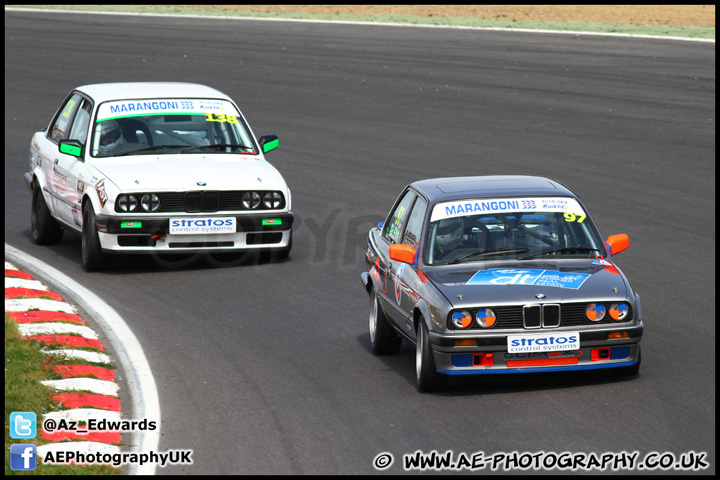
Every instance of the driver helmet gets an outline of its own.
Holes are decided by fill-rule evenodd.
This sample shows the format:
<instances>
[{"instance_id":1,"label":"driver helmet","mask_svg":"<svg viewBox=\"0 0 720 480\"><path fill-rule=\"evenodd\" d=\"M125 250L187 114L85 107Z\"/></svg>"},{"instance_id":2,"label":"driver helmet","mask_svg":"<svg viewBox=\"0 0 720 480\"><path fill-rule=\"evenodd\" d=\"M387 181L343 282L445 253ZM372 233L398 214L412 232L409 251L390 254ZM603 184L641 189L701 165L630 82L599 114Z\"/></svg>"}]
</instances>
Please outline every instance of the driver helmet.
<instances>
[{"instance_id":1,"label":"driver helmet","mask_svg":"<svg viewBox=\"0 0 720 480\"><path fill-rule=\"evenodd\" d=\"M118 145L122 143L123 139L122 131L118 122L114 120L109 120L101 123L101 127L99 144L98 149L100 154L107 154L114 150Z\"/></svg>"},{"instance_id":2,"label":"driver helmet","mask_svg":"<svg viewBox=\"0 0 720 480\"><path fill-rule=\"evenodd\" d=\"M459 218L451 218L447 219L444 219L439 222L436 232L436 243L440 248L442 250L446 250L449 248L454 248L462 239L464 231L464 222Z\"/></svg>"}]
</instances>

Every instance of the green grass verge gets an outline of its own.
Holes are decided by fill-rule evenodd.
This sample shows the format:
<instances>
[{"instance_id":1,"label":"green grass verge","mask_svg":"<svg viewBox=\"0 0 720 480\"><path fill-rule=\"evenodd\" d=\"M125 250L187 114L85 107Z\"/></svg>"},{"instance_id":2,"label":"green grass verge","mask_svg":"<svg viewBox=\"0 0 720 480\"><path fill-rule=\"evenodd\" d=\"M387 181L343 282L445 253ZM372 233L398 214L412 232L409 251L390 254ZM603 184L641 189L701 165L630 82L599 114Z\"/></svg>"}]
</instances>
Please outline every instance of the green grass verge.
<instances>
[{"instance_id":1,"label":"green grass verge","mask_svg":"<svg viewBox=\"0 0 720 480\"><path fill-rule=\"evenodd\" d=\"M44 413L58 410L58 406L51 398L54 392L40 383L43 380L60 379L58 375L54 374L51 368L58 363L42 352L38 342L28 341L21 338L15 322L5 314L5 475L110 475L123 473L120 469L105 465L46 465L39 463L35 471L14 471L10 469L9 449L11 444L28 443L39 445L50 443L39 436L33 439L14 439L10 438L9 423L10 413L18 411L34 411L39 421Z\"/></svg>"}]
</instances>

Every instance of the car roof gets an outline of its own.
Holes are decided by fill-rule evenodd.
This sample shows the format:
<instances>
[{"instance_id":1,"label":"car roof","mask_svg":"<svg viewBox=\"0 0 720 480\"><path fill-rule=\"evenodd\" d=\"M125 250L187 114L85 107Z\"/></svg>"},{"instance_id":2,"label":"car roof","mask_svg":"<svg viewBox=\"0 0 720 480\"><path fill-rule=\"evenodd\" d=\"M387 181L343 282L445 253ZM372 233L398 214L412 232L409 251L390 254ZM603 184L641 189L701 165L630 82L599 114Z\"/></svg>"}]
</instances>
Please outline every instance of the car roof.
<instances>
[{"instance_id":1,"label":"car roof","mask_svg":"<svg viewBox=\"0 0 720 480\"><path fill-rule=\"evenodd\" d=\"M517 175L494 175L492 176L454 177L429 179L413 182L410 186L424 195L431 203L473 198L512 197L517 196L566 196L577 198L576 194L559 182L550 178L539 176Z\"/></svg>"},{"instance_id":2,"label":"car roof","mask_svg":"<svg viewBox=\"0 0 720 480\"><path fill-rule=\"evenodd\" d=\"M178 82L121 82L119 83L108 83L84 85L76 88L76 90L83 92L99 103L113 100L160 98L221 98L231 100L228 96L216 89L201 84Z\"/></svg>"}]
</instances>

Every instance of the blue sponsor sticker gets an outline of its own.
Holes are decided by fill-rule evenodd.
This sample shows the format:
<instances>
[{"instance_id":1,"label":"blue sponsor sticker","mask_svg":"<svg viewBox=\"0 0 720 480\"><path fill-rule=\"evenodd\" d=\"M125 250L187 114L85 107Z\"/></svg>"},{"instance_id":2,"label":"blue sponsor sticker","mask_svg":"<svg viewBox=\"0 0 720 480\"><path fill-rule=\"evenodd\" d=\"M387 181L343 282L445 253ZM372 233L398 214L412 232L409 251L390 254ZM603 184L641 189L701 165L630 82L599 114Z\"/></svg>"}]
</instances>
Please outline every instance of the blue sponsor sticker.
<instances>
[{"instance_id":1,"label":"blue sponsor sticker","mask_svg":"<svg viewBox=\"0 0 720 480\"><path fill-rule=\"evenodd\" d=\"M544 286L573 289L578 289L590 275L589 274L569 273L563 273L553 270L525 269L491 269L489 270L479 271L468 280L467 285L523 285Z\"/></svg>"}]
</instances>

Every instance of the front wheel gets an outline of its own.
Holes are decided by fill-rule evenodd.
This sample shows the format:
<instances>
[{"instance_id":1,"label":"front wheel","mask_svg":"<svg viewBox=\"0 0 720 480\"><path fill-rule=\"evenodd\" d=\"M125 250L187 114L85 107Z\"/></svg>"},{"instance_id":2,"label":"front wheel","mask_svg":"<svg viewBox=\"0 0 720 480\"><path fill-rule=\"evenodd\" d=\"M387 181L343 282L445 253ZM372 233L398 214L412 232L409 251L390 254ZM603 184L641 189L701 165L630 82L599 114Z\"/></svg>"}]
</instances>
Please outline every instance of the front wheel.
<instances>
[{"instance_id":1,"label":"front wheel","mask_svg":"<svg viewBox=\"0 0 720 480\"><path fill-rule=\"evenodd\" d=\"M43 196L41 187L35 180L32 193L31 222L32 239L35 244L42 245L50 245L60 243L63 233L63 229L52 216Z\"/></svg>"},{"instance_id":2,"label":"front wheel","mask_svg":"<svg viewBox=\"0 0 720 480\"><path fill-rule=\"evenodd\" d=\"M82 266L85 271L99 271L107 269L110 265L111 259L110 255L103 253L99 239L95 222L95 215L92 205L88 200L83 207L83 223L81 240L82 246Z\"/></svg>"},{"instance_id":3,"label":"front wheel","mask_svg":"<svg viewBox=\"0 0 720 480\"><path fill-rule=\"evenodd\" d=\"M419 320L416 332L416 369L417 385L419 390L424 392L440 390L447 384L447 376L437 373L432 350L429 342L428 329L422 317Z\"/></svg>"}]
</instances>

